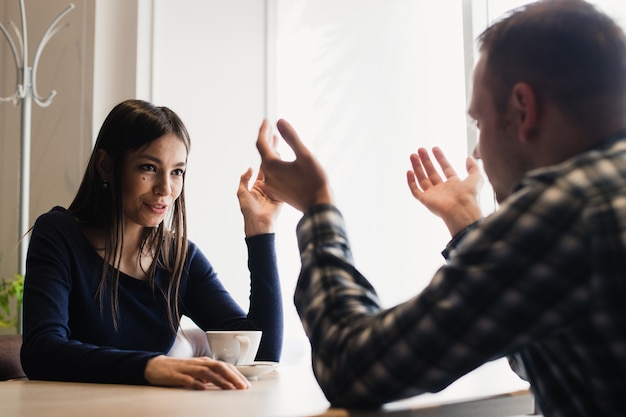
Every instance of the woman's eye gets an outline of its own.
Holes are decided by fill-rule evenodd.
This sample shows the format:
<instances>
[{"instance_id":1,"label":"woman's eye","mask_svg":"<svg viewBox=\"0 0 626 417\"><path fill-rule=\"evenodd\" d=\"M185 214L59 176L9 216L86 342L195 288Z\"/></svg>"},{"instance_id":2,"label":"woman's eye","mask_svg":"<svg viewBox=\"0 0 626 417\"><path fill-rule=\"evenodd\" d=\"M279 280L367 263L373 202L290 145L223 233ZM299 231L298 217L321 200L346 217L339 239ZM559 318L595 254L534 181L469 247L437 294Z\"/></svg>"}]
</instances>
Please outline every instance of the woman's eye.
<instances>
[{"instance_id":1,"label":"woman's eye","mask_svg":"<svg viewBox=\"0 0 626 417\"><path fill-rule=\"evenodd\" d=\"M183 176L184 172L184 170L180 169L176 169L173 171L173 175L179 176Z\"/></svg>"},{"instance_id":2,"label":"woman's eye","mask_svg":"<svg viewBox=\"0 0 626 417\"><path fill-rule=\"evenodd\" d=\"M140 169L144 171L156 171L156 167L154 165L150 164L142 164L141 166L140 164Z\"/></svg>"}]
</instances>

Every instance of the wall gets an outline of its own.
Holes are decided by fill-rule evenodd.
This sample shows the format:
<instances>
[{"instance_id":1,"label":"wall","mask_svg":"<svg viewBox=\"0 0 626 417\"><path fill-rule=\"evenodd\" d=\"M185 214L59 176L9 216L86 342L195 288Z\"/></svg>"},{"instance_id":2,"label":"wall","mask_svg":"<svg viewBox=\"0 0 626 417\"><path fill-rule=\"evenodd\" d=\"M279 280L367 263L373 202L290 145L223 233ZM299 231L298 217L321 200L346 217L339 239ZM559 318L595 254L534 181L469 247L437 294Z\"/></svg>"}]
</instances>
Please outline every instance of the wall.
<instances>
[{"instance_id":1,"label":"wall","mask_svg":"<svg viewBox=\"0 0 626 417\"><path fill-rule=\"evenodd\" d=\"M94 141L104 119L114 105L128 98L139 98L150 100L150 88L146 86L150 81L150 56L149 52L151 48L151 11L153 0L95 0L93 76L94 81L93 90L93 127L91 136Z\"/></svg>"},{"instance_id":2,"label":"wall","mask_svg":"<svg viewBox=\"0 0 626 417\"><path fill-rule=\"evenodd\" d=\"M49 107L42 108L33 103L31 130L31 170L29 224L33 223L37 216L55 205L68 206L77 189L99 127L112 106L125 98L140 96L149 99L150 67L150 56L144 53L151 43L151 23L151 10L152 0L74 0L75 8L62 19L60 26L68 24L54 36L43 50L36 73L38 93L46 97L53 88L58 93ZM0 102L0 256L0 277L10 278L18 271L20 144L22 135L20 125L22 106L15 106L9 102ZM29 58L28 63L32 66L36 49L44 33L55 18L71 3L67 0L25 0ZM10 97L15 90L16 72L10 49L4 36L0 36L0 97ZM13 21L21 29L19 0L1 0L0 5L0 21L16 39L8 22ZM138 76L143 70L148 76Z\"/></svg>"},{"instance_id":3,"label":"wall","mask_svg":"<svg viewBox=\"0 0 626 417\"><path fill-rule=\"evenodd\" d=\"M29 225L41 213L48 210L54 205L66 205L70 202L82 174L83 162L90 151L92 95L93 27L94 14L93 1L79 0L74 2L75 8L60 23L69 25L54 36L43 50L35 76L37 81L36 87L40 95L46 97L54 89L58 93L49 107L41 108L33 102L32 107L31 140L31 171L30 214ZM0 106L0 252L3 258L0 268L0 276L10 277L19 270L17 260L19 201L20 144L22 135L20 125L22 106L15 106L9 102L2 102ZM69 3L65 0L27 0L26 13L29 65L33 65L35 52L45 31L52 22ZM0 39L0 96L5 97L12 95L15 89L17 75L13 58L6 40L2 35ZM13 21L21 29L21 20L18 0L3 0L0 5L0 22L14 35L8 22Z\"/></svg>"},{"instance_id":4,"label":"wall","mask_svg":"<svg viewBox=\"0 0 626 417\"><path fill-rule=\"evenodd\" d=\"M257 0L186 0L181 2L155 2L154 14L153 101L160 105L166 105L179 114L189 130L192 142L186 178L186 193L190 239L196 242L216 268L229 291L246 309L249 293L246 246L244 241L243 224L236 195L240 175L250 166L258 169L258 159L254 145L259 125L266 112L265 57L265 2Z\"/></svg>"}]
</instances>

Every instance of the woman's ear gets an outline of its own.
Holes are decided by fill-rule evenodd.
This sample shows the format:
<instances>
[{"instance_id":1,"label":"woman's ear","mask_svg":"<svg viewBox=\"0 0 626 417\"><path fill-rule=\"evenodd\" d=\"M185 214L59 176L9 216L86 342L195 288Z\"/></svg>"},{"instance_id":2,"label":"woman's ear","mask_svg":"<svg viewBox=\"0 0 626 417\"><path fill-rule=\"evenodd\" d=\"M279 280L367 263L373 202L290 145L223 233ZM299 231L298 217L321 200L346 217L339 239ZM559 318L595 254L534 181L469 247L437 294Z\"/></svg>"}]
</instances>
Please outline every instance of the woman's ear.
<instances>
[{"instance_id":1,"label":"woman's ear","mask_svg":"<svg viewBox=\"0 0 626 417\"><path fill-rule=\"evenodd\" d=\"M513 86L511 97L513 114L515 121L519 128L518 134L520 141L527 142L533 139L537 136L538 120L538 115L537 98L535 93L531 86L526 83L518 83Z\"/></svg>"},{"instance_id":2,"label":"woman's ear","mask_svg":"<svg viewBox=\"0 0 626 417\"><path fill-rule=\"evenodd\" d=\"M111 180L112 172L112 162L107 152L103 149L99 149L96 153L96 157L95 164L98 174L100 178L103 182L108 182Z\"/></svg>"}]
</instances>

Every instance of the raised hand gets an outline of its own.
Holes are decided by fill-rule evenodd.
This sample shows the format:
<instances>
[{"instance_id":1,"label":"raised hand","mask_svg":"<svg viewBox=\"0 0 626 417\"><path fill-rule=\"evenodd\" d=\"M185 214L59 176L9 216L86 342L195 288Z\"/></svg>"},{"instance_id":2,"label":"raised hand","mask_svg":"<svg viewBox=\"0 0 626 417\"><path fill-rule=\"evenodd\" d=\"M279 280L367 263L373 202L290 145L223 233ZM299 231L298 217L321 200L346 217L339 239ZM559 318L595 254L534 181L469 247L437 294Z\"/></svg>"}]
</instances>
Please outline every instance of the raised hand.
<instances>
[{"instance_id":1,"label":"raised hand","mask_svg":"<svg viewBox=\"0 0 626 417\"><path fill-rule=\"evenodd\" d=\"M237 195L242 213L244 218L244 229L246 237L250 237L261 234L273 232L275 223L282 206L282 202L271 197L263 190L264 173L260 170L251 188L249 186L253 171L251 167L246 172L241 175Z\"/></svg>"},{"instance_id":2,"label":"raised hand","mask_svg":"<svg viewBox=\"0 0 626 417\"><path fill-rule=\"evenodd\" d=\"M452 236L483 216L478 201L478 193L483 182L479 168L474 160L468 156L466 160L466 168L468 175L464 180L460 179L440 148L434 147L432 152L440 167L445 179L439 174L430 157L428 151L424 148L419 148L417 153L411 154L410 158L413 169L407 172L407 180L410 190L414 197L432 212L443 220Z\"/></svg>"},{"instance_id":3,"label":"raised hand","mask_svg":"<svg viewBox=\"0 0 626 417\"><path fill-rule=\"evenodd\" d=\"M264 181L261 189L272 199L284 201L302 212L317 204L332 203L332 197L325 172L308 148L302 143L293 127L286 120L282 119L277 122L278 130L285 141L291 148L295 155L295 161L283 161L272 144L275 139L271 133L268 121L264 120L260 128L257 143L257 148L262 159L261 168L264 174Z\"/></svg>"},{"instance_id":4,"label":"raised hand","mask_svg":"<svg viewBox=\"0 0 626 417\"><path fill-rule=\"evenodd\" d=\"M145 377L148 383L159 386L178 387L200 390L206 389L211 384L223 389L246 389L250 387L249 381L233 365L206 357L202 357L183 359L161 355L150 359L147 363L145 371Z\"/></svg>"}]
</instances>

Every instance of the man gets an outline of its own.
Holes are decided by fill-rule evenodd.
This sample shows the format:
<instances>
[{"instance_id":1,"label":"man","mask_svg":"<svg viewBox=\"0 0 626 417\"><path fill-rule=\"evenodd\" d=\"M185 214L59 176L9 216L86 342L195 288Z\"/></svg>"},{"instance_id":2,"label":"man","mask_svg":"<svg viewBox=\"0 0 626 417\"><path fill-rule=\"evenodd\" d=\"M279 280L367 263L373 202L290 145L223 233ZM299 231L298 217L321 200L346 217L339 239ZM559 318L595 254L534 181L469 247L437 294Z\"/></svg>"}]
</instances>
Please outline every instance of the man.
<instances>
[{"instance_id":1,"label":"man","mask_svg":"<svg viewBox=\"0 0 626 417\"><path fill-rule=\"evenodd\" d=\"M324 171L287 121L279 120L278 129L297 157L286 163L273 150L266 120L257 140L268 195L283 200L305 213L297 228L302 267L294 300L311 344L315 376L327 397L335 406L372 406L425 392L438 391L485 362L505 356L513 361L516 369L528 379L544 416L593 416L626 415L626 225L626 38L615 22L582 0L545 0L528 5L490 27L479 37L481 57L475 68L473 90L469 113L481 130L475 156L481 159L501 207L483 220L475 200L480 179L475 162L468 158L468 178L460 180L439 149L433 152L446 177L441 179L424 148L411 157L413 168L408 177L412 195L443 219L454 237L447 249L448 263L439 270L428 287L413 299L389 309L381 309L373 288L353 265L348 238L340 211L336 210Z\"/></svg>"}]
</instances>

